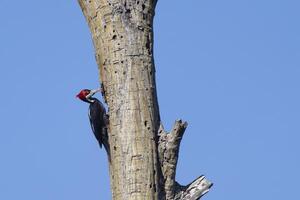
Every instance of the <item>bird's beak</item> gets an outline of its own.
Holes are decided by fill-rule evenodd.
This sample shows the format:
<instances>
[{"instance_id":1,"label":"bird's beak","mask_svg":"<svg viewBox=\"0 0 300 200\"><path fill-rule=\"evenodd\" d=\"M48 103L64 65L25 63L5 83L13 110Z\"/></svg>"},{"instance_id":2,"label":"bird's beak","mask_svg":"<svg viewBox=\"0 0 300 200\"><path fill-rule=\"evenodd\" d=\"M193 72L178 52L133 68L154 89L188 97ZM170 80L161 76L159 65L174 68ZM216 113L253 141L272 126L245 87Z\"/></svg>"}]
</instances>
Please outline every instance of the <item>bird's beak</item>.
<instances>
[{"instance_id":1,"label":"bird's beak","mask_svg":"<svg viewBox=\"0 0 300 200\"><path fill-rule=\"evenodd\" d=\"M93 89L95 90L91 90L90 95L91 93L91 97L92 96L101 90L97 89Z\"/></svg>"},{"instance_id":2,"label":"bird's beak","mask_svg":"<svg viewBox=\"0 0 300 200\"><path fill-rule=\"evenodd\" d=\"M98 88L98 89L91 90L90 93L85 97L88 99L101 90L101 89Z\"/></svg>"},{"instance_id":3,"label":"bird's beak","mask_svg":"<svg viewBox=\"0 0 300 200\"><path fill-rule=\"evenodd\" d=\"M98 88L93 91L100 92L102 91L102 88Z\"/></svg>"}]
</instances>

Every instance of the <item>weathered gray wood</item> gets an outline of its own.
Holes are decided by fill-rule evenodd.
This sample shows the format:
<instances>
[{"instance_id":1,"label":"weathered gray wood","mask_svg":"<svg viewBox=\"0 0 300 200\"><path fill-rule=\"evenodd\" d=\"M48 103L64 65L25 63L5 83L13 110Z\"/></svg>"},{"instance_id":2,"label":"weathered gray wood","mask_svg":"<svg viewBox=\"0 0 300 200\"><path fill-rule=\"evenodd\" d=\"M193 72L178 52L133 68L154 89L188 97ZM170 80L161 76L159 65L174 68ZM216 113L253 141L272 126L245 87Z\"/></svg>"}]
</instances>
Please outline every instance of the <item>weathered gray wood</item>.
<instances>
[{"instance_id":1,"label":"weathered gray wood","mask_svg":"<svg viewBox=\"0 0 300 200\"><path fill-rule=\"evenodd\" d=\"M166 195L166 199L174 199L176 187L175 177L176 173L176 169L178 157L180 143L182 138L182 136L187 126L187 123L180 120L176 121L174 126L171 132L167 133L164 129L162 123L160 126L159 131L159 135L158 150L161 167L164 183L164 190Z\"/></svg>"},{"instance_id":2,"label":"weathered gray wood","mask_svg":"<svg viewBox=\"0 0 300 200\"><path fill-rule=\"evenodd\" d=\"M172 199L177 200L195 200L199 199L208 192L209 192L209 190L212 186L213 184L205 178L206 177L202 175L195 180L193 182L186 186L177 185L177 191L174 198Z\"/></svg>"},{"instance_id":3,"label":"weathered gray wood","mask_svg":"<svg viewBox=\"0 0 300 200\"><path fill-rule=\"evenodd\" d=\"M161 165L161 169L163 177L163 182L165 194L165 199L168 200L180 199L184 200L193 199L197 199L207 193L212 185L208 180L206 180L204 176L201 176L187 186L182 186L175 181L177 163L179 155L179 149L182 138L186 128L187 128L187 122L183 122L182 120L177 120L174 125L170 133L165 131L162 124L160 126L158 134L159 134L158 150L160 163Z\"/></svg>"},{"instance_id":4,"label":"weathered gray wood","mask_svg":"<svg viewBox=\"0 0 300 200\"><path fill-rule=\"evenodd\" d=\"M159 124L159 115L156 92L152 46L153 37L152 26L155 2L151 0L142 0L138 1L128 0L78 0L82 9L90 28L96 53L96 58L98 65L107 104L109 108L109 139L111 156L110 173L112 195L114 200L149 199L159 199L158 164L156 142L156 134Z\"/></svg>"},{"instance_id":5,"label":"weathered gray wood","mask_svg":"<svg viewBox=\"0 0 300 200\"><path fill-rule=\"evenodd\" d=\"M186 198L190 192L178 188L185 188L175 182L176 167L180 143L186 124L178 120L170 134L159 133L160 118L156 92L155 73L153 58L153 19L156 0L78 0L91 32L102 86L104 98L109 108L109 138L111 162L109 164L112 195L114 200L157 200L170 199L179 197Z\"/></svg>"}]
</instances>

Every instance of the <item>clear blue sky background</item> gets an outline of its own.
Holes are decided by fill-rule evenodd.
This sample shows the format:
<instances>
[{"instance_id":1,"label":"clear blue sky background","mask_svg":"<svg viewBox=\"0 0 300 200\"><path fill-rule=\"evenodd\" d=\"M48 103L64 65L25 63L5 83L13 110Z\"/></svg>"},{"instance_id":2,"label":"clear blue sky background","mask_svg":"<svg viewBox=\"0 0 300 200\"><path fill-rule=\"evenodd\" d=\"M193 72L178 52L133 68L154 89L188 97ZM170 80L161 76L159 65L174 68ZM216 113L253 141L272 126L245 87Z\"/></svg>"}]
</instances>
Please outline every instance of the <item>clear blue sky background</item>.
<instances>
[{"instance_id":1,"label":"clear blue sky background","mask_svg":"<svg viewBox=\"0 0 300 200\"><path fill-rule=\"evenodd\" d=\"M177 178L180 183L185 184L203 173L216 184L204 200L251 200L255 199L274 200L300 200L299 188L300 172L300 95L299 91L300 81L300 2L296 0L196 0L174 1L159 0L155 20L155 61L157 69L157 83L161 115L165 126L169 129L175 119L182 118L188 121L189 125L181 147ZM43 1L38 0L24 1L1 0L0 13L0 122L1 126L0 141L0 200L85 200L110 199L108 169L104 152L100 150L91 132L87 116L87 105L74 98L75 94L82 88L98 88L98 75L90 33L76 0L63 1L59 0Z\"/></svg>"}]
</instances>

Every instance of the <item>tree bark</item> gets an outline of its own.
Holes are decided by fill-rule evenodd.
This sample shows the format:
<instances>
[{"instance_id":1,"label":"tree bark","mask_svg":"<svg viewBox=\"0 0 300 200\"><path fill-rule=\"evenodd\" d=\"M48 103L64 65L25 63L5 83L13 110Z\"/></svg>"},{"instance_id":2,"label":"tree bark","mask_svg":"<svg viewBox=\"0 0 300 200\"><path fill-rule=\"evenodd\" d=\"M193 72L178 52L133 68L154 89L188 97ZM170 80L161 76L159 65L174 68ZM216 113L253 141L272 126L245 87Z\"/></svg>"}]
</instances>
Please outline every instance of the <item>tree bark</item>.
<instances>
[{"instance_id":1,"label":"tree bark","mask_svg":"<svg viewBox=\"0 0 300 200\"><path fill-rule=\"evenodd\" d=\"M209 190L212 184L202 176L197 179L187 186L181 186L175 180L175 174L180 142L187 124L177 120L174 127L168 135L161 126L156 92L155 73L153 58L153 19L156 0L78 0L91 31L103 89L103 95L109 109L109 142L111 159L109 164L112 195L114 200L125 200L198 199Z\"/></svg>"}]
</instances>

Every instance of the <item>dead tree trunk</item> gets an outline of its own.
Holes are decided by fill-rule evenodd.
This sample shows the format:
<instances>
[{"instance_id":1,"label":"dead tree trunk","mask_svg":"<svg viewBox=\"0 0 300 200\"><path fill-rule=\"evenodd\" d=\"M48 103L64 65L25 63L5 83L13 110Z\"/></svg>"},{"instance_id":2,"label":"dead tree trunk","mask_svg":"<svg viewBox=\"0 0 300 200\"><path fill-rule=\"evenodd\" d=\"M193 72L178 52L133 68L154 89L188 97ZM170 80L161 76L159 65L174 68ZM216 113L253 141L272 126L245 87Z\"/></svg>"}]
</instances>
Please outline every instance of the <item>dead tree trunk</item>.
<instances>
[{"instance_id":1,"label":"dead tree trunk","mask_svg":"<svg viewBox=\"0 0 300 200\"><path fill-rule=\"evenodd\" d=\"M159 111L156 92L155 75L155 69L153 59L153 19L156 0L78 0L90 28L96 53L96 58L104 91L104 98L109 108L109 140L111 161L109 165L110 173L112 196L114 200L149 200L198 199L207 192L212 185L205 177L201 176L187 186L181 186L175 180L176 167L180 142L187 124L180 120L176 122L174 128L170 133L166 133L160 123Z\"/></svg>"}]
</instances>

